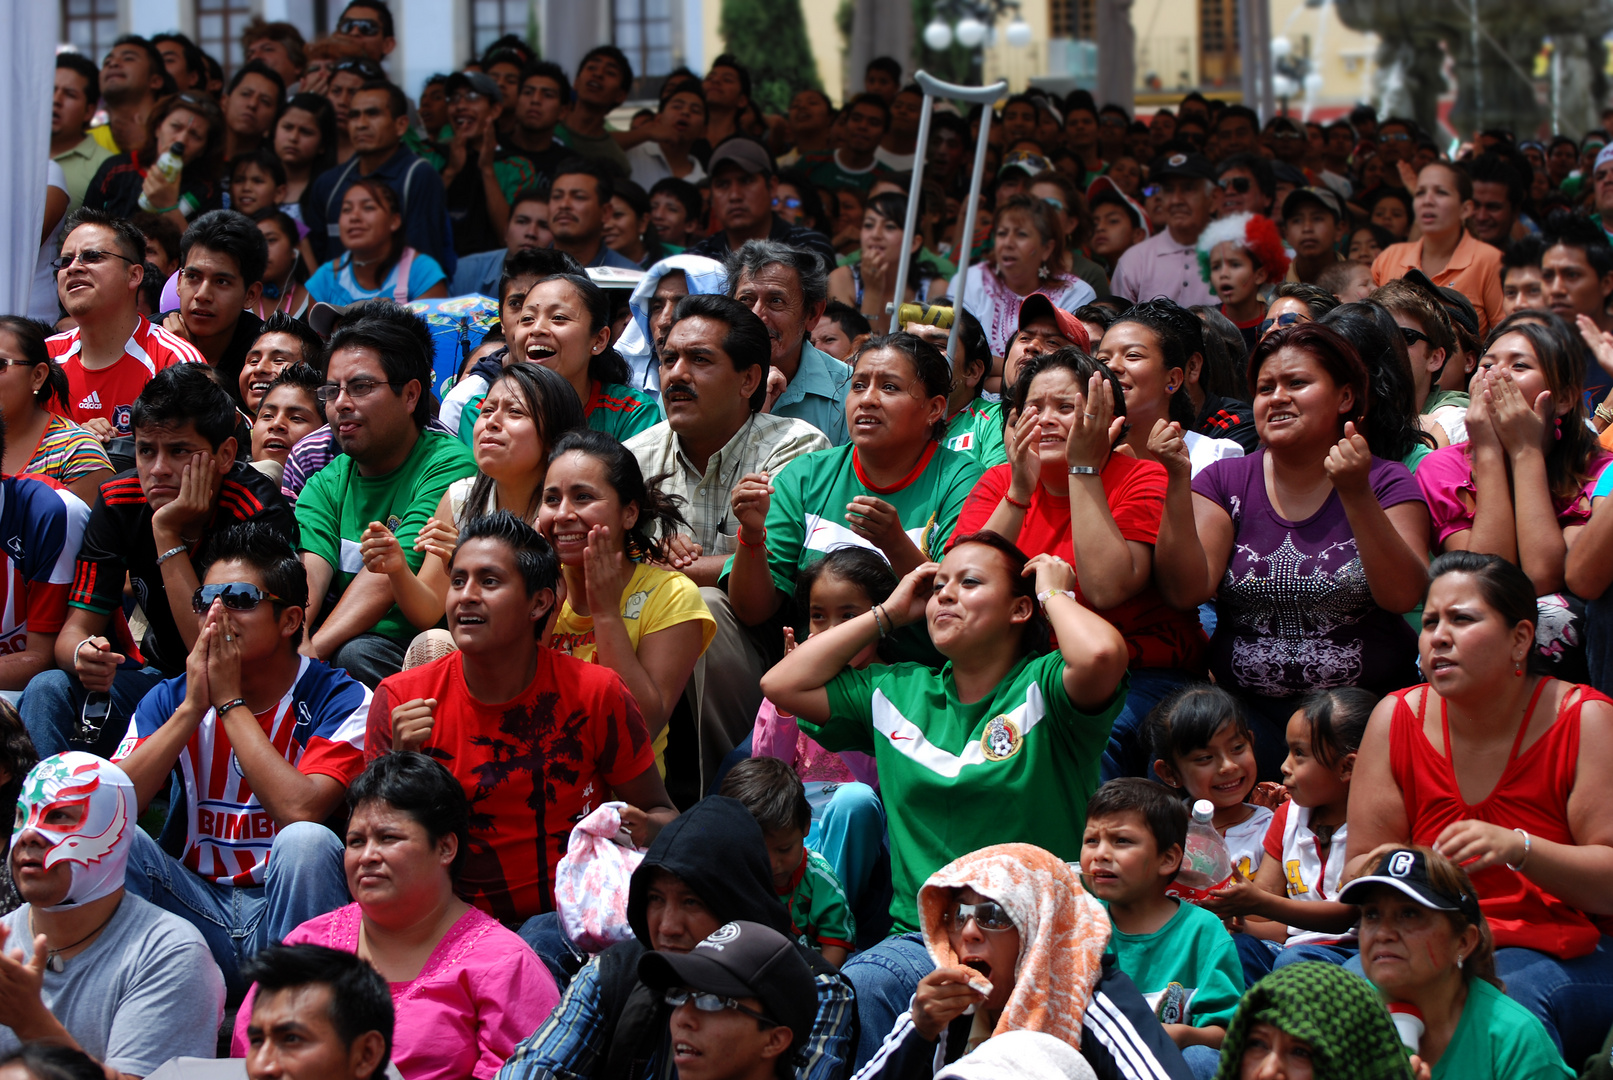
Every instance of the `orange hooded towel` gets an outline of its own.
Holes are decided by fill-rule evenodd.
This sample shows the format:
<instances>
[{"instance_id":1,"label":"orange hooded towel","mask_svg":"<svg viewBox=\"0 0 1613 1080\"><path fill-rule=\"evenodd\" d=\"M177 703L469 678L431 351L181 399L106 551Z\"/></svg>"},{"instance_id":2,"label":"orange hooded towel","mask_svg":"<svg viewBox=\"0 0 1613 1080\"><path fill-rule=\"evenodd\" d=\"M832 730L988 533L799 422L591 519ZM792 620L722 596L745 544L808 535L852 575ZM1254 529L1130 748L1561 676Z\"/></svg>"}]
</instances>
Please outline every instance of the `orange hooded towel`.
<instances>
[{"instance_id":1,"label":"orange hooded towel","mask_svg":"<svg viewBox=\"0 0 1613 1080\"><path fill-rule=\"evenodd\" d=\"M1083 1017L1101 973L1101 959L1110 935L1110 919L1101 904L1084 891L1076 870L1046 850L1029 844L994 845L962 856L933 874L920 889L918 908L926 946L939 967L959 964L941 919L952 890L967 886L1004 907L1021 934L1021 948L1015 971L1015 986L992 1034L1028 1029L1052 1035L1079 1049Z\"/></svg>"}]
</instances>

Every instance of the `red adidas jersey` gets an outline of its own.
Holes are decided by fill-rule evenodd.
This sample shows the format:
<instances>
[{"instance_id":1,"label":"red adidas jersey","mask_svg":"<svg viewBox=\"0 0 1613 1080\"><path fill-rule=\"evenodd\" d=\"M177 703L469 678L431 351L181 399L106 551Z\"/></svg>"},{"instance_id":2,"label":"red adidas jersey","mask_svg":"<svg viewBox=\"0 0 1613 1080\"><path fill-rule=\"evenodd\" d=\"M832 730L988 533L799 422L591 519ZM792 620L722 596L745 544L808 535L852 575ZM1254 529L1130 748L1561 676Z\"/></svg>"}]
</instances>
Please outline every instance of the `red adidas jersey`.
<instances>
[{"instance_id":1,"label":"red adidas jersey","mask_svg":"<svg viewBox=\"0 0 1613 1080\"><path fill-rule=\"evenodd\" d=\"M82 345L78 328L47 338L47 348L52 359L61 364L69 383L69 406L64 410L53 400L52 408L79 424L98 418L109 420L120 436L129 434L132 405L148 381L158 372L175 363L206 363L205 358L193 344L141 316L118 361L106 368L91 370L84 369L80 355Z\"/></svg>"}]
</instances>

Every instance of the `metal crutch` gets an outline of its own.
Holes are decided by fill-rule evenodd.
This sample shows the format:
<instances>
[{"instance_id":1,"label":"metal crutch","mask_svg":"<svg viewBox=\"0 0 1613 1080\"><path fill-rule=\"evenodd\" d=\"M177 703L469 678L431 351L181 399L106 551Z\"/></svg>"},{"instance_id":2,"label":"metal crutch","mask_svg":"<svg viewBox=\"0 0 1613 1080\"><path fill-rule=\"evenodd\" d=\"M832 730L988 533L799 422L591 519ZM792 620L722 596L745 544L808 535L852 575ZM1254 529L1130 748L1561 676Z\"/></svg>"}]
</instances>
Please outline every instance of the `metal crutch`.
<instances>
[{"instance_id":1,"label":"metal crutch","mask_svg":"<svg viewBox=\"0 0 1613 1080\"><path fill-rule=\"evenodd\" d=\"M946 83L921 70L914 77L924 94L917 136L914 166L908 197L902 245L904 256L899 262L890 312L892 328L897 329L899 309L905 295L910 260L905 255L915 234L933 105L936 98L944 97L983 106L966 212L962 248L957 264L958 291L953 298L955 309L962 307L962 290L966 279L987 151L993 104L1007 92L1007 80L1000 80L990 86L974 87ZM955 370L957 345L961 321L955 314L948 339L946 354L949 363Z\"/></svg>"}]
</instances>

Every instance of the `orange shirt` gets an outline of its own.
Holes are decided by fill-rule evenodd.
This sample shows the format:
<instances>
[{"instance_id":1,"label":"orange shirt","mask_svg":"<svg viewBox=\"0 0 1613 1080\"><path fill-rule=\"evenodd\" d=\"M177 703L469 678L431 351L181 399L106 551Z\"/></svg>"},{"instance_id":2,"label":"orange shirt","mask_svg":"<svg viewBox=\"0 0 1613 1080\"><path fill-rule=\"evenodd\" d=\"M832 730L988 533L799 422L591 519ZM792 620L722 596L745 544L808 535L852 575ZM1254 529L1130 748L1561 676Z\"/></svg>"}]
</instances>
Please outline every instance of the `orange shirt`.
<instances>
[{"instance_id":1,"label":"orange shirt","mask_svg":"<svg viewBox=\"0 0 1613 1080\"><path fill-rule=\"evenodd\" d=\"M1429 275L1436 285L1454 288L1467 297L1474 307L1480 324L1480 340L1502 317L1503 297L1500 278L1501 252L1493 246L1474 238L1464 231L1446 269L1437 276ZM1422 240L1393 244L1381 253L1372 265L1373 283L1379 285L1403 277L1410 268L1422 269Z\"/></svg>"}]
</instances>

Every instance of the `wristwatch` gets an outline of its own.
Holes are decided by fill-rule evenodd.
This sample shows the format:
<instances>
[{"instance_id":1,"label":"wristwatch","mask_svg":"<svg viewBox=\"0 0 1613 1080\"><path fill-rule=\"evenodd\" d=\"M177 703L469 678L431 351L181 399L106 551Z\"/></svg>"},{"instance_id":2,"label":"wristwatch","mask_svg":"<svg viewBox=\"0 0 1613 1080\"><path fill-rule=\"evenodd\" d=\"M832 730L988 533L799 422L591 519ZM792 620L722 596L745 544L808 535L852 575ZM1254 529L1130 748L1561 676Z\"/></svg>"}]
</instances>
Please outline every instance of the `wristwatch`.
<instances>
[{"instance_id":1,"label":"wristwatch","mask_svg":"<svg viewBox=\"0 0 1613 1080\"><path fill-rule=\"evenodd\" d=\"M1098 475L1100 470L1094 466L1074 465L1068 467L1068 475L1093 476Z\"/></svg>"}]
</instances>

